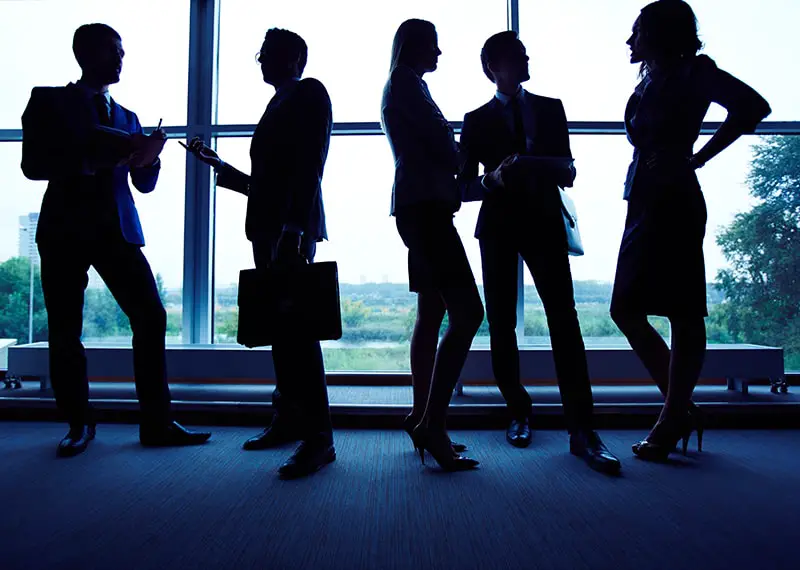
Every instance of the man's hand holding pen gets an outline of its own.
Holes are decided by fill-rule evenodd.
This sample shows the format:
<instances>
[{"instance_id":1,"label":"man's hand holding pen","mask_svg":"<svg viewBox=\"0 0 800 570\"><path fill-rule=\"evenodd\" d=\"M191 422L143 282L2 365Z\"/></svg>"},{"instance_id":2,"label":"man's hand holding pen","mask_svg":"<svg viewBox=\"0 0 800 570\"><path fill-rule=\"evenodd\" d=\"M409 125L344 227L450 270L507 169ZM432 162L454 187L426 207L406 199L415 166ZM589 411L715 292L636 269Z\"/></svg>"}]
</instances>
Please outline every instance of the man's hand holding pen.
<instances>
[{"instance_id":1,"label":"man's hand holding pen","mask_svg":"<svg viewBox=\"0 0 800 570\"><path fill-rule=\"evenodd\" d=\"M179 142L186 150L194 155L200 161L214 168L218 168L221 164L221 160L216 152L205 144L199 137L195 137L189 142L188 146L179 140Z\"/></svg>"},{"instance_id":2,"label":"man's hand holding pen","mask_svg":"<svg viewBox=\"0 0 800 570\"><path fill-rule=\"evenodd\" d=\"M163 149L167 136L165 131L161 128L162 120L159 120L157 128L149 135L145 135L141 133L136 133L132 135L131 144L131 153L125 162L131 167L138 167L149 166L155 163Z\"/></svg>"}]
</instances>

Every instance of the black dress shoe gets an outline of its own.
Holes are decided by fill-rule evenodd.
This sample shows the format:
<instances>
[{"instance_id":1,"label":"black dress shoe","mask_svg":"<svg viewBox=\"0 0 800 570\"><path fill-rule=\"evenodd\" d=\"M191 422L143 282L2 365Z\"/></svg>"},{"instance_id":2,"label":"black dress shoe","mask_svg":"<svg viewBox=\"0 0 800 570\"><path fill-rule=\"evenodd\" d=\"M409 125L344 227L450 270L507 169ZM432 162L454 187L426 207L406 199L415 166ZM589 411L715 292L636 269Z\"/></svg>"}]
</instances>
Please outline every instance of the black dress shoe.
<instances>
[{"instance_id":1,"label":"black dress shoe","mask_svg":"<svg viewBox=\"0 0 800 570\"><path fill-rule=\"evenodd\" d=\"M520 420L512 420L507 430L506 437L507 441L512 445L519 448L525 448L530 445L532 436L528 418Z\"/></svg>"},{"instance_id":2,"label":"black dress shoe","mask_svg":"<svg viewBox=\"0 0 800 570\"><path fill-rule=\"evenodd\" d=\"M590 467L600 472L608 474L618 474L621 469L621 463L605 446L597 433L593 431L579 431L570 435L570 452L575 455L585 460Z\"/></svg>"},{"instance_id":3,"label":"black dress shoe","mask_svg":"<svg viewBox=\"0 0 800 570\"><path fill-rule=\"evenodd\" d=\"M336 455L334 446L326 440L318 440L312 441L302 441L300 445L295 452L279 469L279 475L284 479L294 479L306 476L316 472L326 465L336 460Z\"/></svg>"},{"instance_id":4,"label":"black dress shoe","mask_svg":"<svg viewBox=\"0 0 800 570\"><path fill-rule=\"evenodd\" d=\"M298 441L299 437L295 436L296 432L289 427L282 421L274 420L270 426L263 430L260 434L245 441L243 445L243 450L262 450L276 447L284 444Z\"/></svg>"},{"instance_id":5,"label":"black dress shoe","mask_svg":"<svg viewBox=\"0 0 800 570\"><path fill-rule=\"evenodd\" d=\"M67 435L60 442L57 449L57 457L73 457L83 452L87 449L89 442L95 438L96 430L94 425L71 427Z\"/></svg>"},{"instance_id":6,"label":"black dress shoe","mask_svg":"<svg viewBox=\"0 0 800 570\"><path fill-rule=\"evenodd\" d=\"M140 427L140 442L143 446L152 447L171 447L197 445L205 443L210 437L212 433L206 432L199 432L191 431L185 428L178 423L173 421L163 426L154 426L144 425Z\"/></svg>"}]
</instances>

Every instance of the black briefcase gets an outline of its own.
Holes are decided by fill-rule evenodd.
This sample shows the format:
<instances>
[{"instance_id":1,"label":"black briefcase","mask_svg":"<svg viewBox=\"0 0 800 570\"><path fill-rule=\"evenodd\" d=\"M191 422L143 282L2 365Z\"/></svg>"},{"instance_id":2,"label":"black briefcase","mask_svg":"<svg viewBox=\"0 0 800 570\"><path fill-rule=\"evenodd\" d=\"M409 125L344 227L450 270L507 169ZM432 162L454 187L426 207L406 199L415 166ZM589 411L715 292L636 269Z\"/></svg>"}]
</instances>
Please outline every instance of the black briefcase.
<instances>
[{"instance_id":1,"label":"black briefcase","mask_svg":"<svg viewBox=\"0 0 800 570\"><path fill-rule=\"evenodd\" d=\"M238 294L238 304L239 308L237 341L247 347L270 346L276 339L319 340L336 340L342 337L338 270L336 262L321 262L286 268L277 267L264 270L253 269L240 271Z\"/></svg>"}]
</instances>

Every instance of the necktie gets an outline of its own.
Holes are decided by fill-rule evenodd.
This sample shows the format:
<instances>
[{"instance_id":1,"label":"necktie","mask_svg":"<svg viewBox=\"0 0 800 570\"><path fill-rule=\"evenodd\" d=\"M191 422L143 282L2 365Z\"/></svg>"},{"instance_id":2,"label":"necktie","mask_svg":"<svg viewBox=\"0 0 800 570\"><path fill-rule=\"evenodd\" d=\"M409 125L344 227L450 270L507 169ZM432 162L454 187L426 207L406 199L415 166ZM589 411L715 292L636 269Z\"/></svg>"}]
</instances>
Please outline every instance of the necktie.
<instances>
[{"instance_id":1,"label":"necktie","mask_svg":"<svg viewBox=\"0 0 800 570\"><path fill-rule=\"evenodd\" d=\"M111 126L110 110L107 98L104 93L98 93L93 98L95 106L97 110L100 125Z\"/></svg>"},{"instance_id":2,"label":"necktie","mask_svg":"<svg viewBox=\"0 0 800 570\"><path fill-rule=\"evenodd\" d=\"M518 97L514 97L509 104L512 111L514 134L514 149L521 154L526 154L527 150L527 144L522 112L520 101Z\"/></svg>"}]
</instances>

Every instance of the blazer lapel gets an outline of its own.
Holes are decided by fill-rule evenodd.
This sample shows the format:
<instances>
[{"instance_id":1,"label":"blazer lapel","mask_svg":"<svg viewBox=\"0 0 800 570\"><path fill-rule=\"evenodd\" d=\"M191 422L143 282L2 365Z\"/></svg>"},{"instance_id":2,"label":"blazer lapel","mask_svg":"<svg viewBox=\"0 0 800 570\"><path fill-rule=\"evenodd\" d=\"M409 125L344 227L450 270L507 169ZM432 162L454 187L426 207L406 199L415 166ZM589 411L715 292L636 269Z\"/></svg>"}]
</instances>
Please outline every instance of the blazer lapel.
<instances>
[{"instance_id":1,"label":"blazer lapel","mask_svg":"<svg viewBox=\"0 0 800 570\"><path fill-rule=\"evenodd\" d=\"M497 163L498 163L514 152L513 151L514 134L504 114L504 106L498 99L494 98L488 110L485 140L488 144L488 148L492 150L492 154L497 153Z\"/></svg>"}]
</instances>

